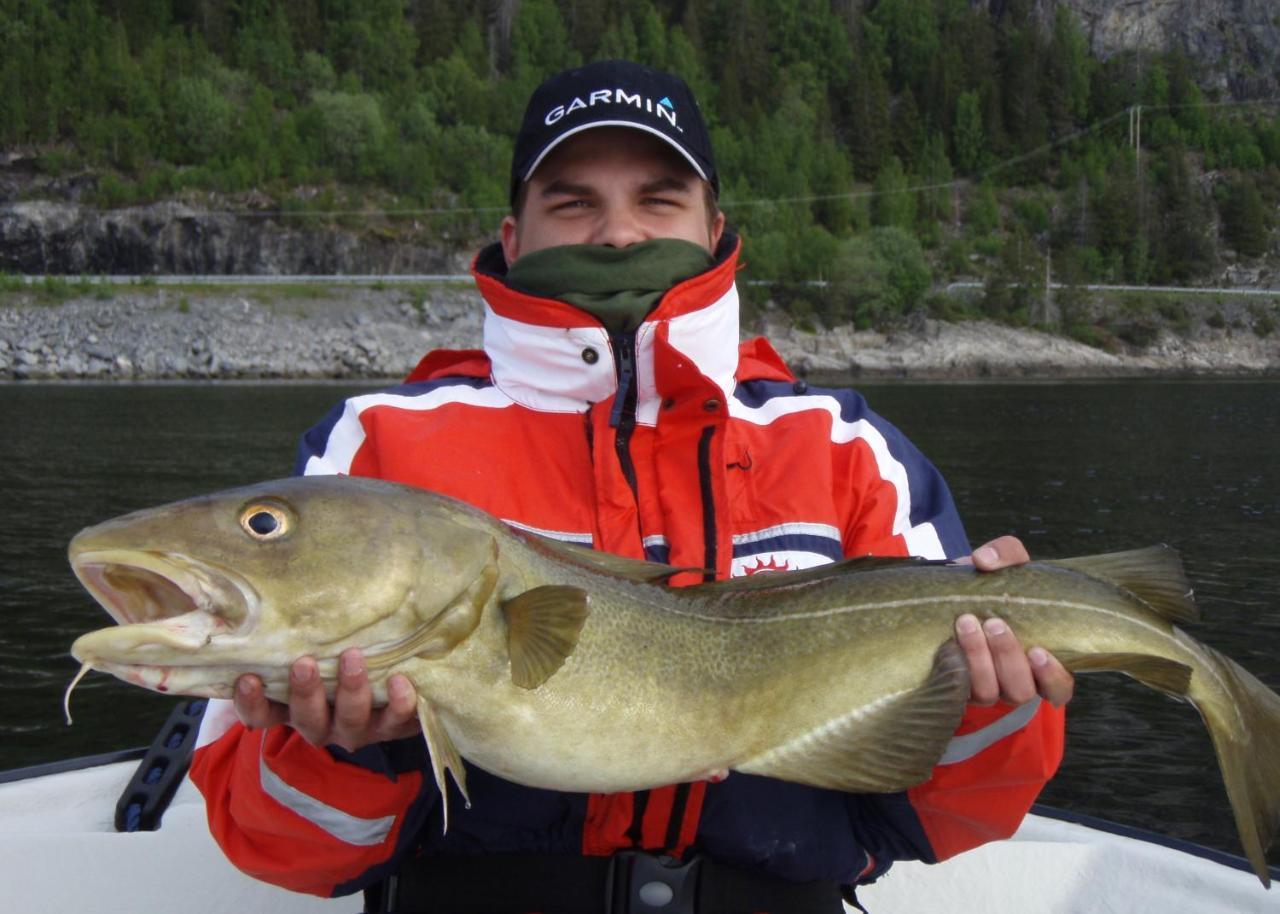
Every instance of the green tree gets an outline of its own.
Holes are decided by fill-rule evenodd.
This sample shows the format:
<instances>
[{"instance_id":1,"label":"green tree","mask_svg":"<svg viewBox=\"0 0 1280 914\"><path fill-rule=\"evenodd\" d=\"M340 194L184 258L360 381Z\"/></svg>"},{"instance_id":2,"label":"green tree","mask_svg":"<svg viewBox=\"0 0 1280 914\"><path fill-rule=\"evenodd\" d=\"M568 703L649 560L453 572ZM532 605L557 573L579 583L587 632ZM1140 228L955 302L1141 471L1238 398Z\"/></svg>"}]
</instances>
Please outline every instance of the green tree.
<instances>
[{"instance_id":1,"label":"green tree","mask_svg":"<svg viewBox=\"0 0 1280 914\"><path fill-rule=\"evenodd\" d=\"M852 321L861 330L909 312L919 305L932 283L932 274L919 243L913 234L898 227L880 227L866 234L855 235L840 242L831 269L831 283L828 292L831 303L828 322L834 324Z\"/></svg>"},{"instance_id":2,"label":"green tree","mask_svg":"<svg viewBox=\"0 0 1280 914\"><path fill-rule=\"evenodd\" d=\"M900 160L895 156L890 158L875 178L872 208L872 221L875 226L895 226L909 231L914 225L916 213L916 194L908 189L910 182Z\"/></svg>"},{"instance_id":3,"label":"green tree","mask_svg":"<svg viewBox=\"0 0 1280 914\"><path fill-rule=\"evenodd\" d=\"M1019 324L1029 323L1034 305L1044 297L1044 258L1031 238L1018 226L1009 235L1002 246L996 267L988 276L984 286L982 309L985 314L996 319Z\"/></svg>"},{"instance_id":4,"label":"green tree","mask_svg":"<svg viewBox=\"0 0 1280 914\"><path fill-rule=\"evenodd\" d=\"M1200 189L1190 172L1186 150L1180 145L1172 145L1160 151L1161 169L1158 222L1159 231L1148 236L1159 274L1179 282L1186 282L1204 275L1215 265L1216 259L1213 240L1209 230L1213 223L1208 199Z\"/></svg>"},{"instance_id":5,"label":"green tree","mask_svg":"<svg viewBox=\"0 0 1280 914\"><path fill-rule=\"evenodd\" d=\"M886 62L878 47L874 26L867 22L863 29L855 33L853 63L843 89L836 94L833 118L837 134L850 149L856 174L869 175L876 174L892 152L892 132L890 112L891 97L884 69Z\"/></svg>"},{"instance_id":6,"label":"green tree","mask_svg":"<svg viewBox=\"0 0 1280 914\"><path fill-rule=\"evenodd\" d=\"M548 75L561 69L578 65L580 61L576 52L572 47L568 30L553 0L526 0L520 6L512 26L510 51L511 63L509 84L506 88L511 102L506 108L503 123L504 132L515 133L518 129L524 101Z\"/></svg>"},{"instance_id":7,"label":"green tree","mask_svg":"<svg viewBox=\"0 0 1280 914\"><path fill-rule=\"evenodd\" d=\"M580 58L572 46L568 29L554 0L525 0L520 5L512 25L511 46L511 72L539 82L551 73L580 64Z\"/></svg>"},{"instance_id":8,"label":"green tree","mask_svg":"<svg viewBox=\"0 0 1280 914\"><path fill-rule=\"evenodd\" d=\"M441 131L437 158L439 173L446 185L458 191L463 205L480 207L505 205L508 200L509 189L508 184L511 144L507 138L498 136L481 127L463 124Z\"/></svg>"},{"instance_id":9,"label":"green tree","mask_svg":"<svg viewBox=\"0 0 1280 914\"><path fill-rule=\"evenodd\" d=\"M957 164L963 174L973 175L983 163L985 144L980 98L976 91L970 90L960 94L957 104L953 141Z\"/></svg>"},{"instance_id":10,"label":"green tree","mask_svg":"<svg viewBox=\"0 0 1280 914\"><path fill-rule=\"evenodd\" d=\"M1000 210L993 185L989 181L985 181L973 189L968 199L964 214L965 223L971 231L978 235L988 235L1000 227Z\"/></svg>"},{"instance_id":11,"label":"green tree","mask_svg":"<svg viewBox=\"0 0 1280 914\"><path fill-rule=\"evenodd\" d=\"M770 25L762 6L762 0L745 0L739 3L724 3L725 9L719 20L725 24L716 51L720 66L718 82L720 86L718 114L728 122L745 122L762 106L765 99L772 98L778 86L770 44Z\"/></svg>"},{"instance_id":12,"label":"green tree","mask_svg":"<svg viewBox=\"0 0 1280 914\"><path fill-rule=\"evenodd\" d=\"M1003 122L1015 147L1024 150L1033 149L1047 142L1049 126L1047 110L1041 101L1045 81L1044 72L1044 50L1039 31L1032 25L1009 28L1003 36L1003 62L1000 87L1003 104ZM1028 161L1025 168L1030 169L1043 164L1043 159ZM995 136L988 126L988 136Z\"/></svg>"},{"instance_id":13,"label":"green tree","mask_svg":"<svg viewBox=\"0 0 1280 914\"><path fill-rule=\"evenodd\" d=\"M921 86L939 49L939 38L934 3L915 0L879 0L870 13L871 20L885 33L887 50L892 61L892 77L896 89Z\"/></svg>"},{"instance_id":14,"label":"green tree","mask_svg":"<svg viewBox=\"0 0 1280 914\"><path fill-rule=\"evenodd\" d=\"M668 34L662 18L652 4L646 1L636 22L637 52L636 61L660 69L668 68Z\"/></svg>"},{"instance_id":15,"label":"green tree","mask_svg":"<svg viewBox=\"0 0 1280 914\"><path fill-rule=\"evenodd\" d=\"M1146 210L1136 173L1136 163L1131 150L1126 150L1124 154L1115 157L1108 167L1104 179L1096 183L1090 182L1095 191L1090 208L1092 229L1090 233L1096 239L1100 253L1112 267L1109 278L1116 280L1133 277L1135 242L1145 232L1139 219ZM1126 270L1126 258L1131 262Z\"/></svg>"},{"instance_id":16,"label":"green tree","mask_svg":"<svg viewBox=\"0 0 1280 914\"><path fill-rule=\"evenodd\" d=\"M474 22L477 14L476 5L453 0L413 0L408 16L413 28L418 47L418 63L427 64L449 56L452 52L458 36L462 31L464 23L470 21ZM598 4L583 4L597 8Z\"/></svg>"},{"instance_id":17,"label":"green tree","mask_svg":"<svg viewBox=\"0 0 1280 914\"><path fill-rule=\"evenodd\" d=\"M639 56L639 39L636 33L632 19L629 15L624 15L621 19L611 24L606 31L601 40L598 52L600 57L604 59L634 59Z\"/></svg>"},{"instance_id":18,"label":"green tree","mask_svg":"<svg viewBox=\"0 0 1280 914\"><path fill-rule=\"evenodd\" d=\"M1088 40L1070 8L1060 5L1055 13L1052 35L1049 43L1046 81L1048 116L1054 134L1059 136L1071 131L1079 123L1084 121L1088 114L1091 79L1091 62L1088 49Z\"/></svg>"},{"instance_id":19,"label":"green tree","mask_svg":"<svg viewBox=\"0 0 1280 914\"><path fill-rule=\"evenodd\" d=\"M1229 186L1222 206L1223 232L1227 243L1241 256L1251 258L1261 257L1269 248L1269 234L1267 222L1267 211L1255 182L1251 177L1243 175Z\"/></svg>"},{"instance_id":20,"label":"green tree","mask_svg":"<svg viewBox=\"0 0 1280 914\"><path fill-rule=\"evenodd\" d=\"M494 91L493 83L486 75L488 67L487 51L478 24L469 20L464 26L454 50L448 57L432 64L423 75L428 83L432 109L440 123L446 125L465 123L493 128L505 117L500 117L492 98Z\"/></svg>"},{"instance_id":21,"label":"green tree","mask_svg":"<svg viewBox=\"0 0 1280 914\"><path fill-rule=\"evenodd\" d=\"M921 154L919 171L922 182L928 189L919 193L919 214L921 218L934 221L947 221L951 216L952 190L950 186L954 176L951 163L947 156L945 142L940 134L933 133L926 142Z\"/></svg>"},{"instance_id":22,"label":"green tree","mask_svg":"<svg viewBox=\"0 0 1280 914\"><path fill-rule=\"evenodd\" d=\"M313 95L304 129L320 164L333 167L340 177L350 180L365 180L376 174L379 168L378 156L386 139L386 127L377 99L366 93L317 91Z\"/></svg>"},{"instance_id":23,"label":"green tree","mask_svg":"<svg viewBox=\"0 0 1280 914\"><path fill-rule=\"evenodd\" d=\"M234 37L235 61L238 68L249 72L272 88L283 88L293 79L296 67L296 56L292 43L291 26L284 6L264 0L253 0L244 4L245 20Z\"/></svg>"},{"instance_id":24,"label":"green tree","mask_svg":"<svg viewBox=\"0 0 1280 914\"><path fill-rule=\"evenodd\" d=\"M403 0L363 0L341 7L345 15L332 17L330 23L328 39L338 72L349 71L357 75L363 88L390 93L412 91L416 81L415 59L417 50L417 39L414 29L405 17Z\"/></svg>"},{"instance_id":25,"label":"green tree","mask_svg":"<svg viewBox=\"0 0 1280 914\"><path fill-rule=\"evenodd\" d=\"M925 127L920 116L914 93L909 89L903 91L898 97L892 119L895 154L908 169L915 168L921 154L925 139Z\"/></svg>"},{"instance_id":26,"label":"green tree","mask_svg":"<svg viewBox=\"0 0 1280 914\"><path fill-rule=\"evenodd\" d=\"M215 155L224 149L230 139L236 110L232 103L208 77L201 76L175 79L169 98L168 116L174 144L173 152L174 160L181 164L199 163L211 154Z\"/></svg>"}]
</instances>

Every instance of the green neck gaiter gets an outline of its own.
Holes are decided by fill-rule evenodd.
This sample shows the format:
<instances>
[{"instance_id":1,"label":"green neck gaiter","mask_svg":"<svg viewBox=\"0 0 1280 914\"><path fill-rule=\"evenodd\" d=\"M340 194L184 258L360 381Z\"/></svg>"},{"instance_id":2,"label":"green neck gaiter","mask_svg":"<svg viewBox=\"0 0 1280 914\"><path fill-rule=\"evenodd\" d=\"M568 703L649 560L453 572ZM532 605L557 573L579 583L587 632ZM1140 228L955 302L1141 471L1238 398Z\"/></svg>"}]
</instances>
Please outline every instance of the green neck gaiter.
<instances>
[{"instance_id":1,"label":"green neck gaiter","mask_svg":"<svg viewBox=\"0 0 1280 914\"><path fill-rule=\"evenodd\" d=\"M507 281L513 288L539 296L565 301L598 318L612 335L634 331L664 294L676 284L710 268L714 262L710 253L699 245L679 239L655 239L619 248L597 245L568 245L542 249L520 257L507 271Z\"/></svg>"}]
</instances>

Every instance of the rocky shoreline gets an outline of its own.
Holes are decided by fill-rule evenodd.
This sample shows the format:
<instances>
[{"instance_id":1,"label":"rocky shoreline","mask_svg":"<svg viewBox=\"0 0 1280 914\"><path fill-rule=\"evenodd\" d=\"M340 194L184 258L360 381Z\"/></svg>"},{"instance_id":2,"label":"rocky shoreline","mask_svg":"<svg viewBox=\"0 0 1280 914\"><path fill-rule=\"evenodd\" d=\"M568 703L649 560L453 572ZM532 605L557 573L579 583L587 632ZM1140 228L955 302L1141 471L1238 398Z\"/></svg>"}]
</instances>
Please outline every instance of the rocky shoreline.
<instances>
[{"instance_id":1,"label":"rocky shoreline","mask_svg":"<svg viewBox=\"0 0 1280 914\"><path fill-rule=\"evenodd\" d=\"M310 287L180 288L135 286L74 296L59 303L43 302L38 292L12 291L0 297L0 381L254 380L259 379L401 379L432 348L477 348L480 343L482 308L475 290L461 284L426 287ZM1249 328L1229 323L1217 329L1198 324L1193 333L1161 328L1145 348L1121 346L1109 352L1059 336L982 321L944 322L917 315L890 332L856 331L850 326L810 333L795 326L783 312L768 308L744 330L744 336L767 335L787 362L801 374L870 378L964 379L983 378L1073 378L1147 376L1280 376L1280 332L1259 336Z\"/></svg>"}]
</instances>

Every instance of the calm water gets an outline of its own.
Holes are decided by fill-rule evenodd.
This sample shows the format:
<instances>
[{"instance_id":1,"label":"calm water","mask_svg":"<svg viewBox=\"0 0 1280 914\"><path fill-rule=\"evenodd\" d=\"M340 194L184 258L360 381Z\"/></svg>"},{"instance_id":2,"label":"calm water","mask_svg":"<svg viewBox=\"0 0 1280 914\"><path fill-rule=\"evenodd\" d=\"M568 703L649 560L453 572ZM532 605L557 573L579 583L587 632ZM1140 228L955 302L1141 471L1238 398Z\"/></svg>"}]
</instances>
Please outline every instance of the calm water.
<instances>
[{"instance_id":1,"label":"calm water","mask_svg":"<svg viewBox=\"0 0 1280 914\"><path fill-rule=\"evenodd\" d=\"M1193 632L1280 688L1280 480L1280 382L1126 382L1087 384L880 384L861 387L878 409L899 424L946 473L974 541L1014 531L1041 557L1091 553L1168 541L1182 551L1206 618ZM352 388L334 385L2 386L0 395L0 613L0 770L147 743L175 700L131 688L101 674L88 676L74 695L75 727L65 727L60 710L61 693L77 667L66 652L73 638L108 621L76 583L65 562L65 544L79 528L122 512L194 494L288 474L297 436ZM1045 801L1237 852L1236 837L1207 736L1195 712L1119 677L1106 674L1082 680L1070 714L1068 756Z\"/></svg>"}]
</instances>

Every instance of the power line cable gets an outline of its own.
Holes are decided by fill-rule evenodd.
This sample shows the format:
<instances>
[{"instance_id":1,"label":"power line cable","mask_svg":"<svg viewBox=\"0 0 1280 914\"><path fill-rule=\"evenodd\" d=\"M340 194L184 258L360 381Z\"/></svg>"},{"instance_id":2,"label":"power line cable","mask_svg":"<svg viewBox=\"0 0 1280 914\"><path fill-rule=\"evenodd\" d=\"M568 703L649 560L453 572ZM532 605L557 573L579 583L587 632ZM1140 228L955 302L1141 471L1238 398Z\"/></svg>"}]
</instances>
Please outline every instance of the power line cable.
<instances>
[{"instance_id":1,"label":"power line cable","mask_svg":"<svg viewBox=\"0 0 1280 914\"><path fill-rule=\"evenodd\" d=\"M811 203L870 198L878 196L954 189L979 181L1092 133L1123 116L1128 116L1133 106L1129 106L1091 124L1023 153L997 163L979 172L971 179L959 179L942 183L916 185L896 190L879 190L871 189L827 194L720 201L721 209L741 207ZM297 210L289 209L201 210L201 214L242 218L339 218L364 217L411 218L415 216L501 214L511 211L506 205L487 206L410 208L404 209ZM1140 106L1144 111L1195 108L1245 107L1274 105L1280 107L1280 98L1250 100L1184 103ZM109 209L83 207L82 212L113 212Z\"/></svg>"}]
</instances>

